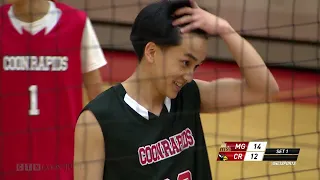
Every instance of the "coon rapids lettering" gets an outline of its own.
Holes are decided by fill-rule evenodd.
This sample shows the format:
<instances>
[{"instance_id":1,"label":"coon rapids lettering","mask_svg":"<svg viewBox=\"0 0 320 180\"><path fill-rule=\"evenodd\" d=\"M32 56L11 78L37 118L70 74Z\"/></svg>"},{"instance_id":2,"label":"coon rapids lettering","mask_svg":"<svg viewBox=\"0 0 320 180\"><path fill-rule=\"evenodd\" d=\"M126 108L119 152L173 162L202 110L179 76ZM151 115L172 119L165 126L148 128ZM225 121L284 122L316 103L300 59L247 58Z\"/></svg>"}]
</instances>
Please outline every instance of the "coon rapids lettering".
<instances>
[{"instance_id":1,"label":"coon rapids lettering","mask_svg":"<svg viewBox=\"0 0 320 180\"><path fill-rule=\"evenodd\" d=\"M195 145L195 140L193 136L192 131L188 128L182 131L182 132L172 136L167 139L163 139L153 144L144 146L138 148L138 152L140 164L143 166L155 163L174 156L179 154L183 151L192 147Z\"/></svg>"},{"instance_id":2,"label":"coon rapids lettering","mask_svg":"<svg viewBox=\"0 0 320 180\"><path fill-rule=\"evenodd\" d=\"M3 59L3 70L6 71L66 71L68 68L68 57L66 56L4 56Z\"/></svg>"}]
</instances>

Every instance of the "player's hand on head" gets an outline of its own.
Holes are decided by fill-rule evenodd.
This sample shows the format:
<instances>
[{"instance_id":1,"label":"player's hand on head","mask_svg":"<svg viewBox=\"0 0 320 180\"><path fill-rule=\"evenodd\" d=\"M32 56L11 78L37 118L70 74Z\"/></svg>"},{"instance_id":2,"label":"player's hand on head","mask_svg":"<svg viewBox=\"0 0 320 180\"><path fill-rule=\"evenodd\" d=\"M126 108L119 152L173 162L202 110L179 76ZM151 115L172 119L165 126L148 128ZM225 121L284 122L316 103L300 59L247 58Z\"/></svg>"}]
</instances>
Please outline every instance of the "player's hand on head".
<instances>
[{"instance_id":1,"label":"player's hand on head","mask_svg":"<svg viewBox=\"0 0 320 180\"><path fill-rule=\"evenodd\" d=\"M228 22L225 20L204 10L199 7L197 3L193 0L191 0L192 7L185 7L181 8L174 12L175 17L176 16L183 16L173 21L173 25L176 26L180 26L186 24L188 25L182 27L181 30L182 33L186 33L196 29L201 29L211 35L221 34L222 33L230 26Z\"/></svg>"}]
</instances>

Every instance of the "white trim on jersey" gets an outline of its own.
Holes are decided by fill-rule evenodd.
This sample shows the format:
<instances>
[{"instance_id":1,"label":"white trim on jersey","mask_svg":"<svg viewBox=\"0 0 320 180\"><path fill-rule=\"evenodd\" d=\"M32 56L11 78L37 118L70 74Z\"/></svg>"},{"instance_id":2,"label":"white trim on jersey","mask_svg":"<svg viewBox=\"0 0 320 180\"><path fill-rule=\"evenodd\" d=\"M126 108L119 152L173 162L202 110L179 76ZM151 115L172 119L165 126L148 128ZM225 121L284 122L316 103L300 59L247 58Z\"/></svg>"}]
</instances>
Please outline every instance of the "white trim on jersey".
<instances>
[{"instance_id":1,"label":"white trim on jersey","mask_svg":"<svg viewBox=\"0 0 320 180\"><path fill-rule=\"evenodd\" d=\"M82 38L81 47L82 45L81 52L81 61L82 73L85 73L96 70L103 66L107 64L104 54L101 48L93 27L89 18L87 18ZM17 31L21 34L23 33L22 28L34 35L46 28L45 34L48 34L55 26L58 22L61 16L62 11L56 7L55 3L51 1L47 1L51 4L50 5L48 14L39 20L31 23L22 22L16 18L13 12L12 5L8 12L9 17L12 24Z\"/></svg>"},{"instance_id":2,"label":"white trim on jersey","mask_svg":"<svg viewBox=\"0 0 320 180\"><path fill-rule=\"evenodd\" d=\"M45 28L46 28L46 30L45 34L48 34L55 26L58 22L62 13L60 9L56 8L55 4L51 1L48 1L49 5L49 9L47 14L42 18L39 20L29 23L21 21L15 17L13 10L13 7L11 6L8 12L8 16L9 16L11 22L17 31L21 34L23 33L22 29L24 29L33 35L37 34L39 32Z\"/></svg>"},{"instance_id":3,"label":"white trim on jersey","mask_svg":"<svg viewBox=\"0 0 320 180\"><path fill-rule=\"evenodd\" d=\"M125 102L135 111L140 115L146 119L149 120L149 112L146 108L141 105L127 94L125 94L124 99ZM169 113L171 109L171 99L167 97L166 96L164 103L168 111Z\"/></svg>"}]
</instances>

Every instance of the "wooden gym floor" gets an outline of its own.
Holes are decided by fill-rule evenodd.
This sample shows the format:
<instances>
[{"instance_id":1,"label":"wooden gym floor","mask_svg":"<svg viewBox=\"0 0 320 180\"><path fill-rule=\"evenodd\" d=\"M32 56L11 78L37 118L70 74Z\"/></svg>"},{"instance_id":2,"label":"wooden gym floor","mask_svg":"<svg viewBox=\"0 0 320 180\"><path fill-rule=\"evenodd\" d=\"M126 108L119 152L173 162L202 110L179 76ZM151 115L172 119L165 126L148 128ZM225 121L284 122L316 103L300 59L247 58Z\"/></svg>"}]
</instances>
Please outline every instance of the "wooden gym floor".
<instances>
[{"instance_id":1,"label":"wooden gym floor","mask_svg":"<svg viewBox=\"0 0 320 180\"><path fill-rule=\"evenodd\" d=\"M202 115L202 119L204 130L206 134L206 140L209 151L209 155L211 163L212 173L215 180L253 179L256 180L320 180L320 172L319 168L320 160L318 155L319 151L319 131L317 134L316 123L319 119L319 112L315 105L307 105L287 103L277 103L269 105L257 105L241 109L233 112L217 114L216 115L210 114ZM272 166L270 162L217 162L218 146L225 141L251 141L254 140L266 140L269 148L296 147L301 148L298 160L296 166ZM265 139L269 136L269 140ZM292 173L294 171L297 173Z\"/></svg>"}]
</instances>

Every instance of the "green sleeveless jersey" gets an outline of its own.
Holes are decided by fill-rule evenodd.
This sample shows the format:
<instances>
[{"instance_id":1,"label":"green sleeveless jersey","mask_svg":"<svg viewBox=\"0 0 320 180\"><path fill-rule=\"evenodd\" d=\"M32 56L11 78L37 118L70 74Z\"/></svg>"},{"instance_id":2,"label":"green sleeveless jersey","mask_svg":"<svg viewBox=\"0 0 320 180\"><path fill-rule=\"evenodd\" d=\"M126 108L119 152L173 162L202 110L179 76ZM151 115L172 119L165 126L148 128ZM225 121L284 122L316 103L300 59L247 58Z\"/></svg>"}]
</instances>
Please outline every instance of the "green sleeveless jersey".
<instances>
[{"instance_id":1,"label":"green sleeveless jersey","mask_svg":"<svg viewBox=\"0 0 320 180\"><path fill-rule=\"evenodd\" d=\"M170 107L164 107L160 115L156 116L149 112L147 114L148 118L138 113L134 107L129 106L125 100L126 92L122 85L118 84L103 92L88 104L83 110L90 110L95 116L99 123L102 130L105 142L105 155L104 180L126 180L130 179L135 180L212 180L207 150L200 118L200 96L198 87L194 81L183 87L175 99L171 99Z\"/></svg>"}]
</instances>

